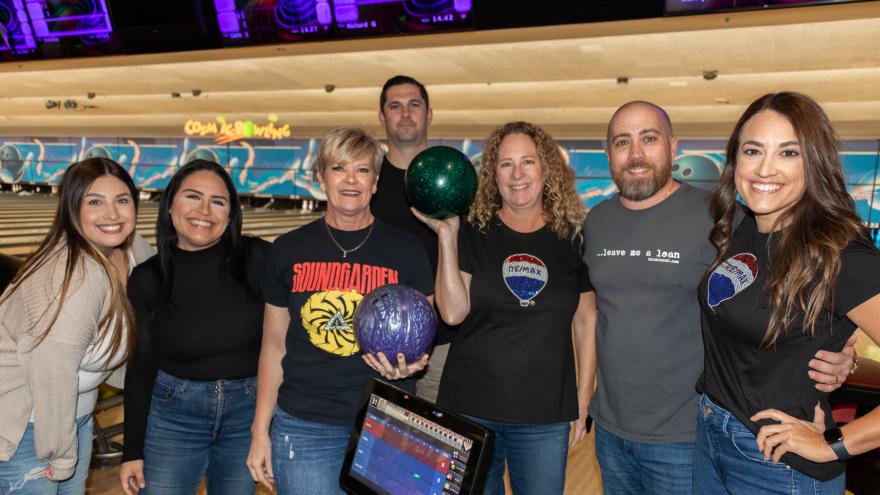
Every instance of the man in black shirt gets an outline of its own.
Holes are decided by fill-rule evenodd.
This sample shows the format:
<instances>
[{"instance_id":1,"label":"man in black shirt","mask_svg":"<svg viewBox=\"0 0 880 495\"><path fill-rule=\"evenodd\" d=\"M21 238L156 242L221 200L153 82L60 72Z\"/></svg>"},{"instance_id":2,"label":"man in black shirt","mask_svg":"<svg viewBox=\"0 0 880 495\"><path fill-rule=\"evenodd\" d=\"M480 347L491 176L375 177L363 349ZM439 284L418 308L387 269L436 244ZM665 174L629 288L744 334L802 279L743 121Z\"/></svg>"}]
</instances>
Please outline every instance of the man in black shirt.
<instances>
[{"instance_id":1,"label":"man in black shirt","mask_svg":"<svg viewBox=\"0 0 880 495\"><path fill-rule=\"evenodd\" d=\"M405 194L404 179L406 170L415 156L428 147L427 130L433 118L426 87L418 81L408 76L398 75L388 80L383 86L380 98L379 122L385 128L388 150L383 162L377 190L372 199L371 210L375 216L419 238L424 243L436 277L437 259L437 237L426 225L416 219L409 210L410 206ZM417 396L432 402L436 401L440 379L451 339L451 332L438 317L437 339L425 373L417 382Z\"/></svg>"}]
</instances>

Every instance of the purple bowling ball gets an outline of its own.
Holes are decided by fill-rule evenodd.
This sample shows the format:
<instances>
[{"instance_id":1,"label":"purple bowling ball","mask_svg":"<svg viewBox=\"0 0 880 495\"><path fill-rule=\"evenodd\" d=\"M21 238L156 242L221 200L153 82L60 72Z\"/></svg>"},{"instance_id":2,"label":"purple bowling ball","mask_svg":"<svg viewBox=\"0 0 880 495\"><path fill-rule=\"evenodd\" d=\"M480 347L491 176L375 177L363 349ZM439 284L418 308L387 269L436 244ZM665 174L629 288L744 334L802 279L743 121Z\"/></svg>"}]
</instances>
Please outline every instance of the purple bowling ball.
<instances>
[{"instance_id":1,"label":"purple bowling ball","mask_svg":"<svg viewBox=\"0 0 880 495\"><path fill-rule=\"evenodd\" d=\"M359 304L354 316L353 322L358 342L363 352L374 354L381 352L388 358L392 365L396 365L398 353L403 353L407 363L416 361L429 350L434 341L436 332L436 317L433 307L424 295L418 291L403 285L395 284L378 288L367 294Z\"/></svg>"}]
</instances>

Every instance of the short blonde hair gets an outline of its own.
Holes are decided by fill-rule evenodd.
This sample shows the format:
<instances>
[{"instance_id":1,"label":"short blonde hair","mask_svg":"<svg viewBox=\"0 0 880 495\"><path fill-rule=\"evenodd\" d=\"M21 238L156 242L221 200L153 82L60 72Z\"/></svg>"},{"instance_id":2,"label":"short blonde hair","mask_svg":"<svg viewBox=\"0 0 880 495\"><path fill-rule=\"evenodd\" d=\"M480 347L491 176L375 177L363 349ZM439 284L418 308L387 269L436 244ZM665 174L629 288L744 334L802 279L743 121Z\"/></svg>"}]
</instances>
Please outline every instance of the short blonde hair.
<instances>
[{"instance_id":1,"label":"short blonde hair","mask_svg":"<svg viewBox=\"0 0 880 495\"><path fill-rule=\"evenodd\" d=\"M359 127L339 127L326 134L320 144L316 162L318 173L322 174L329 164L353 161L366 155L372 157L371 167L377 176L380 172L384 154L380 142L365 130Z\"/></svg>"}]
</instances>

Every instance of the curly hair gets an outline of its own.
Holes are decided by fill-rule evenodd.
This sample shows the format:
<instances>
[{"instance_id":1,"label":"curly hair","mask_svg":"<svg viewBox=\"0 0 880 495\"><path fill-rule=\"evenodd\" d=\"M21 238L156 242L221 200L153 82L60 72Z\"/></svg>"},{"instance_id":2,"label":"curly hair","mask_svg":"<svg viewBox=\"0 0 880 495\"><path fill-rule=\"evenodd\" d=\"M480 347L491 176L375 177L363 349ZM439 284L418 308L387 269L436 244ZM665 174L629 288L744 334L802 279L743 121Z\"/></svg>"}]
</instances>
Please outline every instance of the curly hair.
<instances>
[{"instance_id":1,"label":"curly hair","mask_svg":"<svg viewBox=\"0 0 880 495\"><path fill-rule=\"evenodd\" d=\"M482 164L479 174L479 183L477 193L468 215L468 221L481 232L486 232L489 224L501 208L502 200L496 181L496 171L500 144L506 136L516 133L526 135L534 142L542 165L543 183L543 192L542 203L544 215L550 230L561 238L573 239L579 235L586 215L586 208L580 201L574 187L575 175L555 140L537 125L525 122L510 122L494 130L490 135L483 149Z\"/></svg>"},{"instance_id":2,"label":"curly hair","mask_svg":"<svg viewBox=\"0 0 880 495\"><path fill-rule=\"evenodd\" d=\"M718 255L704 276L704 282L714 269L723 263L737 224L737 209L735 176L743 126L759 112L772 111L784 116L795 130L801 149L807 189L797 204L783 213L775 223L772 234L779 241L768 245L768 253L772 245L777 246L770 254L770 270L767 286L772 307L771 317L764 338L764 345L772 346L798 316L803 317L803 333L812 335L822 312L832 307L833 292L841 266L841 251L857 236L868 237L868 233L857 214L852 197L847 193L838 150L838 140L830 120L818 103L806 95L790 92L780 92L765 95L754 101L746 110L735 125L727 145L727 160L718 185L710 200L710 210L715 222L709 238L718 249Z\"/></svg>"}]
</instances>

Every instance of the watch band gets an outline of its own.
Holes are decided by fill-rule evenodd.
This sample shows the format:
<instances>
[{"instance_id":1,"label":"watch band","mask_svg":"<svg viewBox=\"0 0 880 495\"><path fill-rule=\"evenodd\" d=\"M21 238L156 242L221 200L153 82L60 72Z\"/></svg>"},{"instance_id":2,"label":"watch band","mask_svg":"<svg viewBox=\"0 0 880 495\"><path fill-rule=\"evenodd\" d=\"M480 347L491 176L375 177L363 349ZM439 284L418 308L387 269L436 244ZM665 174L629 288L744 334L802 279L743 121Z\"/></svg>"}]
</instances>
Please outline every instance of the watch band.
<instances>
[{"instance_id":1,"label":"watch band","mask_svg":"<svg viewBox=\"0 0 880 495\"><path fill-rule=\"evenodd\" d=\"M842 436L840 439L834 442L827 444L832 448L836 455L839 460L846 460L852 457L850 453L845 448Z\"/></svg>"},{"instance_id":2,"label":"watch band","mask_svg":"<svg viewBox=\"0 0 880 495\"><path fill-rule=\"evenodd\" d=\"M834 427L827 429L823 434L826 444L830 446L839 460L845 460L853 456L846 450L844 443L844 438L841 429L835 425Z\"/></svg>"}]
</instances>

